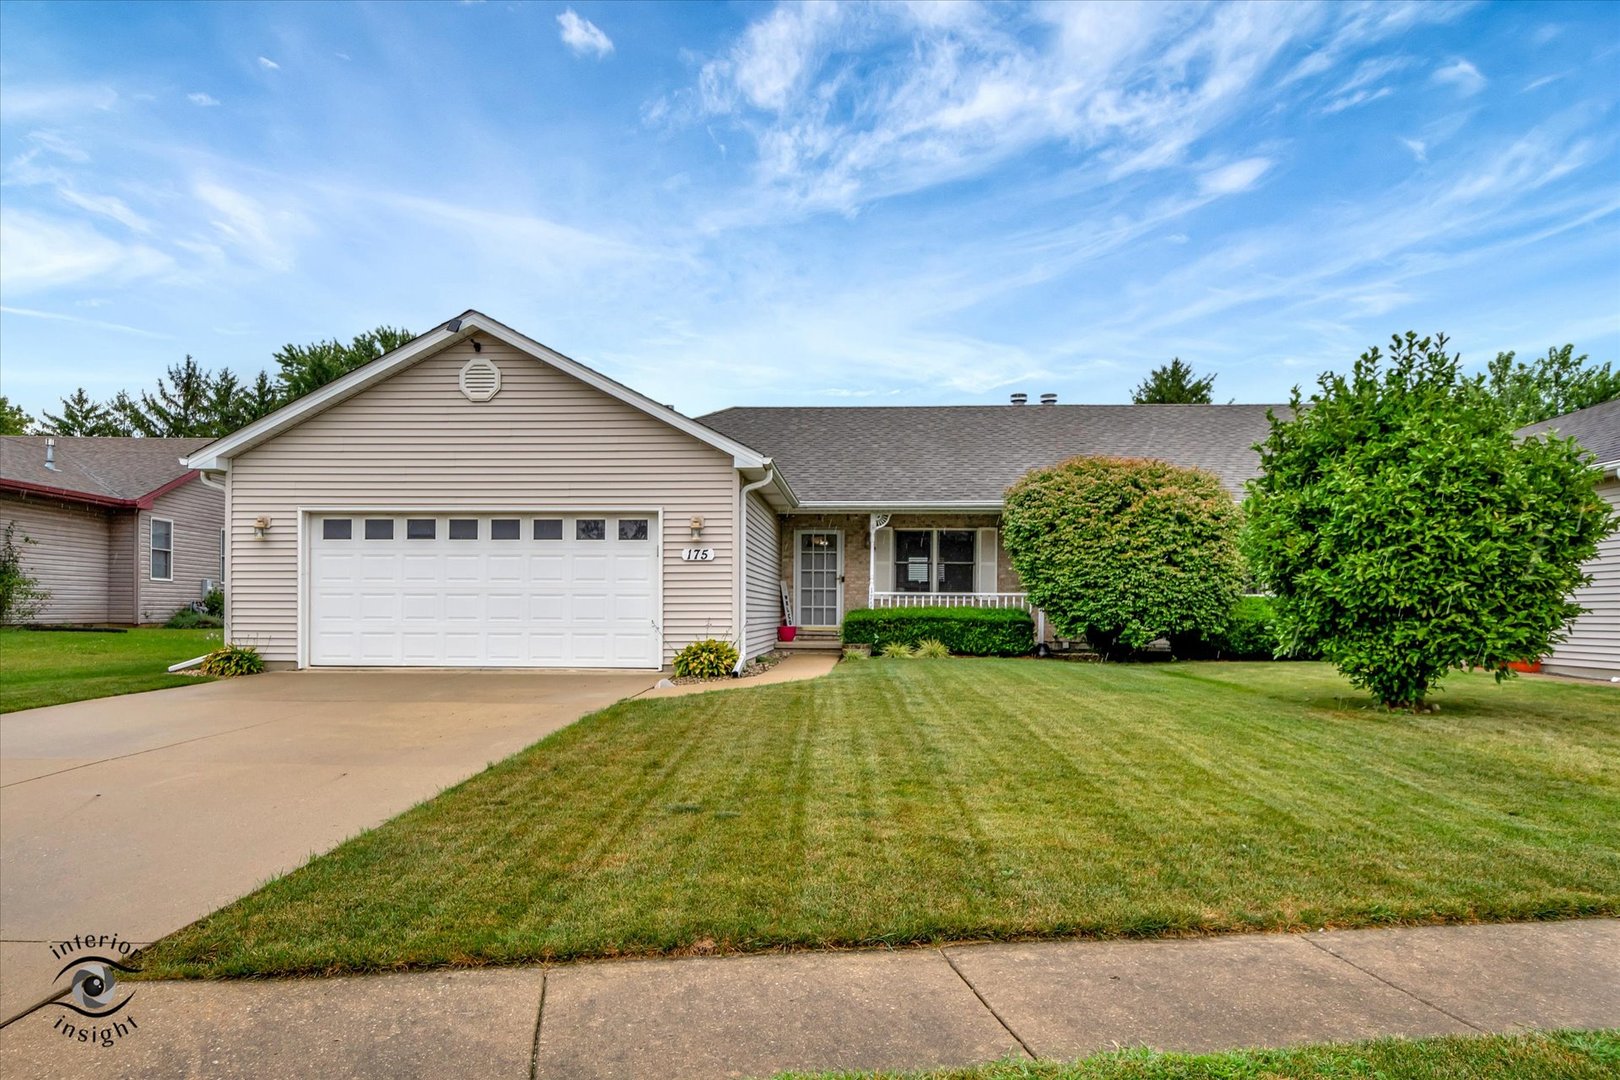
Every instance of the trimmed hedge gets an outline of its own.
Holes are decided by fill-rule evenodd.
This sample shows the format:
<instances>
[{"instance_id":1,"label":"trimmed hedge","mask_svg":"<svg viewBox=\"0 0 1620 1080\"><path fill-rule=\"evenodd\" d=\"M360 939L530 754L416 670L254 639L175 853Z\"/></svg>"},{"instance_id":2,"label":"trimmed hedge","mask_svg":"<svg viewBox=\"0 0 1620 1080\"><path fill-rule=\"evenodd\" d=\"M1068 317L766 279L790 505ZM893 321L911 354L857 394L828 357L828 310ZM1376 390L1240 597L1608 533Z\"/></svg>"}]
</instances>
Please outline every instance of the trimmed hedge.
<instances>
[{"instance_id":1,"label":"trimmed hedge","mask_svg":"<svg viewBox=\"0 0 1620 1080\"><path fill-rule=\"evenodd\" d=\"M841 633L844 644L870 644L875 654L892 642L914 647L924 640L933 639L944 643L953 654L973 656L1017 656L1029 653L1034 648L1034 622L1026 611L1011 608L917 607L906 608L862 609L850 612L843 621Z\"/></svg>"},{"instance_id":2,"label":"trimmed hedge","mask_svg":"<svg viewBox=\"0 0 1620 1080\"><path fill-rule=\"evenodd\" d=\"M1285 648L1277 621L1274 602L1267 596L1246 595L1240 598L1229 613L1224 630L1211 635L1178 635L1171 638L1172 650L1178 659L1264 660L1281 659L1315 659L1307 652L1290 652Z\"/></svg>"}]
</instances>

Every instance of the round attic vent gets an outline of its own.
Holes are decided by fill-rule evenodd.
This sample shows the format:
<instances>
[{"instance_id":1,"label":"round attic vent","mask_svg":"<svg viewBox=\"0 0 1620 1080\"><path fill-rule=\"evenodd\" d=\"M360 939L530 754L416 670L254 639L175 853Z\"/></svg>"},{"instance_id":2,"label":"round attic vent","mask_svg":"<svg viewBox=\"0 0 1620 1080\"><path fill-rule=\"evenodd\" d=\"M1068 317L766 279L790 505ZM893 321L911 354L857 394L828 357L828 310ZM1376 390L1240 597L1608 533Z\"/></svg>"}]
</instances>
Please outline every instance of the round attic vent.
<instances>
[{"instance_id":1,"label":"round attic vent","mask_svg":"<svg viewBox=\"0 0 1620 1080\"><path fill-rule=\"evenodd\" d=\"M460 370L459 385L461 393L469 400L475 402L488 402L499 392L501 385L501 374L499 368L489 360L476 356L466 362Z\"/></svg>"}]
</instances>

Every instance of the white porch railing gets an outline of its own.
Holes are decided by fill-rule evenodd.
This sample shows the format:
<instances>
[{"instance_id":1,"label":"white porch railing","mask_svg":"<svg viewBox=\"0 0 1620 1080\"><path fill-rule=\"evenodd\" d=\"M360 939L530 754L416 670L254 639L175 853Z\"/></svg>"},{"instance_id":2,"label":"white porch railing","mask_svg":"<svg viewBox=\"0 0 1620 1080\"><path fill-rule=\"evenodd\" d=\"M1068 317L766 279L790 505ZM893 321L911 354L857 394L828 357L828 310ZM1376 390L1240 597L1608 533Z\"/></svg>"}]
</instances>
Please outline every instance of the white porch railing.
<instances>
[{"instance_id":1,"label":"white porch railing","mask_svg":"<svg viewBox=\"0 0 1620 1080\"><path fill-rule=\"evenodd\" d=\"M1027 611L1033 611L1025 592L970 593L884 592L880 591L872 594L873 608L920 607L963 607L1018 608Z\"/></svg>"}]
</instances>

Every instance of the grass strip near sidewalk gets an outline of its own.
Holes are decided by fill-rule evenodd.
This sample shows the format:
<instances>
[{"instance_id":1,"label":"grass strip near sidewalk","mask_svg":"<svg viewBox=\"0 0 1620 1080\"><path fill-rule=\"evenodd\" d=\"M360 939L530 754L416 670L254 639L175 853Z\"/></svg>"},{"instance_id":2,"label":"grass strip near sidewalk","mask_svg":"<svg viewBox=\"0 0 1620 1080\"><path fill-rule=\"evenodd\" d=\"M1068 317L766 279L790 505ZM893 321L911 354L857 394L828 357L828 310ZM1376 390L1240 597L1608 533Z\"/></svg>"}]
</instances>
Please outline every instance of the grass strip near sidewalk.
<instances>
[{"instance_id":1,"label":"grass strip near sidewalk","mask_svg":"<svg viewBox=\"0 0 1620 1080\"><path fill-rule=\"evenodd\" d=\"M782 1073L776 1080L1608 1080L1620 1074L1620 1032L1611 1030L1383 1040L1348 1044L1331 1044L1276 1050L1248 1050L1206 1055L1169 1054L1140 1050L1107 1053L1073 1062L1005 1062L969 1068L916 1072Z\"/></svg>"},{"instance_id":2,"label":"grass strip near sidewalk","mask_svg":"<svg viewBox=\"0 0 1620 1080\"><path fill-rule=\"evenodd\" d=\"M1073 936L1128 936L1620 915L1620 695L1610 687L1458 675L1447 681L1439 714L1388 713L1372 707L1324 665L1290 663L1119 665L955 659L848 662L820 680L621 704L588 717L159 943L143 960L150 974L173 977L321 973L629 955Z\"/></svg>"},{"instance_id":3,"label":"grass strip near sidewalk","mask_svg":"<svg viewBox=\"0 0 1620 1080\"><path fill-rule=\"evenodd\" d=\"M209 677L167 672L167 666L210 652L221 644L222 632L217 629L173 630L158 628L137 628L122 632L0 630L0 713L210 681Z\"/></svg>"}]
</instances>

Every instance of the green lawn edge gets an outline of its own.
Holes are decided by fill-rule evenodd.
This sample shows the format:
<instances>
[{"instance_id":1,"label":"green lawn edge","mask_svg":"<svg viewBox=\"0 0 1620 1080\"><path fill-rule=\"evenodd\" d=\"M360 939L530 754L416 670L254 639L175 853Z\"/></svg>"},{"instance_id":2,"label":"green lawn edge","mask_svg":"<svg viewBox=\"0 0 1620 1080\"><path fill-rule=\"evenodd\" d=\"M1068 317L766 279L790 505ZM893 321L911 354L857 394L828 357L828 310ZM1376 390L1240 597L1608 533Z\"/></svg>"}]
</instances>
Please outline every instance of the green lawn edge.
<instances>
[{"instance_id":1,"label":"green lawn edge","mask_svg":"<svg viewBox=\"0 0 1620 1080\"><path fill-rule=\"evenodd\" d=\"M636 756L603 763L600 744L607 735L653 731L668 724L672 740L696 740L691 715L701 715L695 730L726 725L725 712L741 711L743 722L815 707L815 684L782 684L690 698L621 702L563 729L155 944L141 957L147 978L210 978L322 975L636 957L1086 938L1150 938L1229 933L1520 921L1620 915L1620 856L1609 846L1567 884L1512 894L1391 902L1338 895L1324 902L1256 904L1243 911L1195 911L1184 905L1144 902L1123 916L1050 918L1036 926L959 919L935 926L847 932L825 923L769 928L763 933L733 933L724 925L673 928L532 944L540 935L504 932L496 915L486 917L497 937L467 948L452 940L416 945L352 941L399 917L453 928L459 918L483 916L478 907L456 908L456 891L478 884L479 860L522 830L471 839L463 817L468 805L510 816L511 806L530 806L536 777L563 786L586 771L634 777ZM1394 716L1362 707L1358 696L1323 678L1321 665L1177 665L1179 672L1119 667L1126 680L1172 676L1197 683L1239 679L1238 710L1253 708L1242 671L1310 669L1306 697L1320 710L1323 685L1335 691L1325 706L1356 725L1439 730L1447 718ZM1518 684L1543 710L1599 709L1603 714L1591 721L1610 749L1620 743L1620 698L1610 689L1525 680ZM652 804L651 815L602 823L608 842L672 820L698 820L698 806L671 801L671 791L663 787L641 801ZM1488 679L1478 678L1453 700L1465 722L1492 726L1484 745L1524 753L1510 742L1516 721L1486 714L1489 723L1469 717L1470 702L1496 690ZM1533 803L1504 813L1528 815L1513 844L1544 878L1560 849L1527 846L1547 825ZM415 878L416 865L460 844L469 855L449 867L453 881ZM1602 779L1606 807L1620 807L1620 778L1606 749L1607 771L1562 777L1562 786ZM879 672L891 661L844 666L821 681L833 688L853 671ZM1579 727L1575 719L1549 724L1544 717L1526 725L1532 745L1560 726ZM1015 671L1074 667L1018 661L944 662L1013 665ZM1568 769L1573 752L1589 757L1585 744L1559 748L1554 763ZM331 946L301 953L302 936L323 934ZM601 887L600 881L564 877L555 888ZM688 746L674 753L669 771L702 751ZM597 863L610 862L624 852L591 851ZM1443 799L1479 798L1477 793L1444 790ZM1442 773L1451 763L1442 758L1424 766ZM1538 756L1513 766L1546 767ZM604 893L603 902L628 902L627 897Z\"/></svg>"},{"instance_id":2,"label":"green lawn edge","mask_svg":"<svg viewBox=\"0 0 1620 1080\"><path fill-rule=\"evenodd\" d=\"M0 629L0 714L213 681L211 677L167 671L168 666L206 653L219 646L223 634L217 629L171 630L145 626L120 633L85 631L44 631L15 628Z\"/></svg>"},{"instance_id":3,"label":"green lawn edge","mask_svg":"<svg viewBox=\"0 0 1620 1080\"><path fill-rule=\"evenodd\" d=\"M786 1072L777 1075L774 1080L1499 1080L1599 1080L1620 1074L1620 1029L1589 1031L1553 1031L1506 1035L1473 1035L1324 1044L1282 1049L1257 1049L1205 1054L1186 1054L1136 1050L1108 1052L1072 1061L1005 1061L970 1067L915 1071Z\"/></svg>"}]
</instances>

